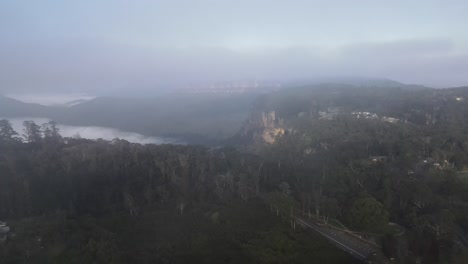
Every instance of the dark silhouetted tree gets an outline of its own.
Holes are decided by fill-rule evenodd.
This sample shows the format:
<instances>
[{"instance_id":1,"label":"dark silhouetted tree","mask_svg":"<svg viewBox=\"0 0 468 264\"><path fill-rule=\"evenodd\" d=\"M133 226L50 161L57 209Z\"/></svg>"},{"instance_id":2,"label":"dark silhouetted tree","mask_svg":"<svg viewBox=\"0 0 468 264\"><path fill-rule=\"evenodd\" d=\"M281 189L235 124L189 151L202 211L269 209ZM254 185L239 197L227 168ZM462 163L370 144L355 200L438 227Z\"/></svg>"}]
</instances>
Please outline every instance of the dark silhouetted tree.
<instances>
[{"instance_id":1,"label":"dark silhouetted tree","mask_svg":"<svg viewBox=\"0 0 468 264\"><path fill-rule=\"evenodd\" d=\"M16 137L18 134L13 128L9 120L3 119L1 120L0 121L0 141L10 141L18 139Z\"/></svg>"},{"instance_id":2,"label":"dark silhouetted tree","mask_svg":"<svg viewBox=\"0 0 468 264\"><path fill-rule=\"evenodd\" d=\"M24 130L23 128L24 133L24 137L27 142L31 143L35 143L40 142L42 138L41 134L41 130L39 125L38 125L33 121L25 121L23 122Z\"/></svg>"}]
</instances>

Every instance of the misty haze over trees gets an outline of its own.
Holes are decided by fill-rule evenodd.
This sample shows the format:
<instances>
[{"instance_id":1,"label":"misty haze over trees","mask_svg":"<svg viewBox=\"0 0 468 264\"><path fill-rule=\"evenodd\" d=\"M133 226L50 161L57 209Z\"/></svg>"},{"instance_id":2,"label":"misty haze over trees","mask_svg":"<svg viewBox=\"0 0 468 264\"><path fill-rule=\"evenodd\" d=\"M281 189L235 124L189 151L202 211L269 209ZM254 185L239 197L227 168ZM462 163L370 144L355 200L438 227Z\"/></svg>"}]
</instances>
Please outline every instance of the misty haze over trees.
<instances>
[{"instance_id":1,"label":"misty haze over trees","mask_svg":"<svg viewBox=\"0 0 468 264\"><path fill-rule=\"evenodd\" d=\"M466 32L468 5L463 1L399 1L387 2L301 1L281 2L259 0L221 1L130 1L118 0L66 2L58 1L6 1L0 3L0 224L0 263L405 263L468 263L468 46Z\"/></svg>"},{"instance_id":2,"label":"misty haze over trees","mask_svg":"<svg viewBox=\"0 0 468 264\"><path fill-rule=\"evenodd\" d=\"M1 219L8 219L16 233L2 247L5 261L28 259L56 260L73 258L78 262L138 262L155 261L186 262L189 257L199 261L286 262L306 262L312 257L338 263L350 261L349 257L342 253L324 238L295 226L300 224L289 219L294 215L329 227L349 230L375 244L373 250L381 255L376 261L388 258L410 263L419 260L431 263L463 261L466 244L465 216L468 188L465 169L468 158L464 150L468 141L466 136L468 88L436 89L409 86L405 87L324 84L285 89L257 97L246 120L236 134L223 142L236 148L186 145L142 145L118 139L110 141L62 137L55 122L40 124L25 120L23 131L15 131L7 119L0 122L2 185ZM33 255L24 255L17 250L27 245ZM156 254L143 253L141 248L159 248ZM70 241L66 237L81 233L82 238ZM171 233L167 231L176 228L186 231ZM251 220L235 217L250 214ZM216 254L211 249L220 246ZM57 251L43 250L58 247Z\"/></svg>"}]
</instances>

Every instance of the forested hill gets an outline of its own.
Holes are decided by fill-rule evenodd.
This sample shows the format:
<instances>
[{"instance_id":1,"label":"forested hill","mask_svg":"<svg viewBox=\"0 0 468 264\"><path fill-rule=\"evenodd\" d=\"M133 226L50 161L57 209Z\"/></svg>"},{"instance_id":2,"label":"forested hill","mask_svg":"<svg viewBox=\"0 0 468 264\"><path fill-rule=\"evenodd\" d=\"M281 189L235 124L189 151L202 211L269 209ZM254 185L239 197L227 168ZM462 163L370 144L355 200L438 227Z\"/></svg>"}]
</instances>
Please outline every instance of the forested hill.
<instances>
[{"instance_id":1,"label":"forested hill","mask_svg":"<svg viewBox=\"0 0 468 264\"><path fill-rule=\"evenodd\" d=\"M1 120L0 125L0 221L6 221L10 230L5 241L4 233L0 233L0 263L235 263L309 263L311 258L323 263L350 263L351 257L335 248L318 235L290 227L289 220L283 221L269 210L269 206L257 195L271 193L281 200L291 201L290 193L280 171L275 172L276 164L265 163L259 156L239 152L230 148L211 148L200 146L162 145L139 145L120 140L109 141L62 138L53 123L45 124L41 128L30 122L25 125L27 137L23 142L17 138L7 121Z\"/></svg>"},{"instance_id":2,"label":"forested hill","mask_svg":"<svg viewBox=\"0 0 468 264\"><path fill-rule=\"evenodd\" d=\"M185 142L203 144L214 144L231 137L237 132L248 115L252 102L256 99L257 94L167 94L159 96L137 97L99 97L86 102L68 107L46 106L25 103L9 98L0 96L0 117L4 118L27 117L31 118L35 117L48 118L64 125L81 126L93 126L108 127L142 134L146 136L177 138Z\"/></svg>"},{"instance_id":3,"label":"forested hill","mask_svg":"<svg viewBox=\"0 0 468 264\"><path fill-rule=\"evenodd\" d=\"M455 257L468 249L467 223L468 187L466 173L468 165L468 87L445 89L414 89L363 87L330 84L281 91L264 96L256 102L255 110L240 132L236 140L268 161L277 163L278 168L287 166L291 169L285 176L297 195L297 199L312 207L316 215L335 218L357 230L385 233L384 222L396 222L407 230L404 240L407 247L396 246L388 241L384 245L392 245L394 255L404 263L421 260L425 263L453 263ZM355 222L349 218L354 205L364 212L368 210L369 215ZM370 199L365 202L359 198Z\"/></svg>"},{"instance_id":4,"label":"forested hill","mask_svg":"<svg viewBox=\"0 0 468 264\"><path fill-rule=\"evenodd\" d=\"M101 97L70 108L63 113L55 113L55 120L62 123L78 125L87 125L112 127L118 129L140 133L149 136L159 136L180 138L186 142L212 144L230 137L236 133L248 115L252 103L257 96L253 94L237 94L233 95L219 94L170 94L144 98L130 97L126 98L120 97Z\"/></svg>"},{"instance_id":5,"label":"forested hill","mask_svg":"<svg viewBox=\"0 0 468 264\"><path fill-rule=\"evenodd\" d=\"M30 104L21 102L17 100L0 95L0 116L3 117L35 117L33 116L43 117L47 110L47 107L42 106L37 104Z\"/></svg>"},{"instance_id":6,"label":"forested hill","mask_svg":"<svg viewBox=\"0 0 468 264\"><path fill-rule=\"evenodd\" d=\"M339 117L351 117L355 119L377 120L388 123L406 124L435 131L444 130L453 126L460 128L468 125L468 87L437 89L426 88L414 89L406 87L382 87L359 86L336 84L324 84L304 87L284 90L263 96L257 100L250 117L243 127L239 135L241 139L246 140L262 141L272 141L276 134L289 130L293 130L302 123L309 123L315 120L330 120Z\"/></svg>"},{"instance_id":7,"label":"forested hill","mask_svg":"<svg viewBox=\"0 0 468 264\"><path fill-rule=\"evenodd\" d=\"M283 212L300 212L325 228L340 228L364 238L381 247L386 256L402 263L465 263L468 249L468 179L467 175L468 155L467 103L468 87L441 90L427 89L374 88L331 84L280 91L264 96L256 101L252 115L239 134L238 141L253 143L244 151L226 147L159 145L139 145L120 140L111 141L62 138L53 122L39 126L31 122L25 122L25 139L21 141L7 120L0 121L0 221L7 221L13 231L5 244L0 244L0 263L11 263L39 259L44 263L75 259L77 263L101 262L108 263L144 263L152 262L183 263L189 261L203 263L309 263L312 259L322 263L347 263L349 259L323 240L311 233L289 227L291 217Z\"/></svg>"}]
</instances>

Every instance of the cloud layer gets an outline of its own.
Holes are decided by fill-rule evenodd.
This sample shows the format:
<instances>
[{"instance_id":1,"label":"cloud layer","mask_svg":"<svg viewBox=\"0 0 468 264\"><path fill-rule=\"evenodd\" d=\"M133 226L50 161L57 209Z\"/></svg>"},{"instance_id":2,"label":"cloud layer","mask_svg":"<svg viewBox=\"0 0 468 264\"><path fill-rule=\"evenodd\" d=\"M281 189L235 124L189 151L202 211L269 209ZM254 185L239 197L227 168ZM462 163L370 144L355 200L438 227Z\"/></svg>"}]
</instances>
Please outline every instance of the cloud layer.
<instances>
[{"instance_id":1,"label":"cloud layer","mask_svg":"<svg viewBox=\"0 0 468 264\"><path fill-rule=\"evenodd\" d=\"M330 76L353 75L390 78L398 81L436 86L468 85L468 37L466 33L468 2L461 0L446 1L430 0L361 1L315 0L277 1L255 0L226 1L222 0L181 0L167 1L85 0L72 2L51 0L35 1L4 0L0 5L0 91L19 92L48 91L100 93L116 93L179 88L190 82L216 80L261 79L310 79Z\"/></svg>"},{"instance_id":2,"label":"cloud layer","mask_svg":"<svg viewBox=\"0 0 468 264\"><path fill-rule=\"evenodd\" d=\"M76 126L60 125L59 123L59 127L61 135L65 137L78 137L90 139L97 139L112 140L116 138L122 139L126 140L130 142L144 144L153 144L176 143L176 141L172 139L153 137L148 137L137 133L121 131L116 129L111 128L91 126L87 127L83 126ZM13 118L9 119L12 124L14 129L21 135L23 134L23 121L27 120L31 120L40 125L48 122L51 120L44 118Z\"/></svg>"},{"instance_id":3,"label":"cloud layer","mask_svg":"<svg viewBox=\"0 0 468 264\"><path fill-rule=\"evenodd\" d=\"M449 40L437 39L433 40L410 40L381 43L364 43L332 49L300 47L295 47L280 49L237 51L222 48L164 48L142 49L98 43L63 43L55 47L45 46L23 46L1 51L0 74L3 90L8 92L50 90L54 91L105 92L121 92L128 89L145 90L176 87L180 88L190 82L213 80L260 79L290 80L297 79L310 79L331 76L351 76L384 77L404 82L423 84L431 86L456 86L468 84L468 54L458 52Z\"/></svg>"}]
</instances>

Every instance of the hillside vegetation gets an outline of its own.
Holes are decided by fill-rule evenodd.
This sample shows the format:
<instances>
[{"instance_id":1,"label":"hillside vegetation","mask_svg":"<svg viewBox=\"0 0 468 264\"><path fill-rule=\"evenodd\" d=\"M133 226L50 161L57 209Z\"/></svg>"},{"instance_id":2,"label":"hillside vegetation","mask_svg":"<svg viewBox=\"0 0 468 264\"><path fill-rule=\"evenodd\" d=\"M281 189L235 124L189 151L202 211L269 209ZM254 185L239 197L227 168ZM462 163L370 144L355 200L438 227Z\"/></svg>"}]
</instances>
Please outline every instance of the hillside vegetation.
<instances>
[{"instance_id":1,"label":"hillside vegetation","mask_svg":"<svg viewBox=\"0 0 468 264\"><path fill-rule=\"evenodd\" d=\"M372 234L380 234L381 242L387 255L395 257L405 264L421 260L425 263L453 263L457 255L467 251L467 200L468 186L463 173L468 163L467 151L468 147L468 88L438 89L425 89L377 88L342 85L322 85L278 92L265 96L257 101L254 112L235 139L249 150L257 153L269 162L275 162L294 192L302 207L327 221L335 218L354 230ZM387 222L396 222L407 230L404 237L392 238Z\"/></svg>"},{"instance_id":2,"label":"hillside vegetation","mask_svg":"<svg viewBox=\"0 0 468 264\"><path fill-rule=\"evenodd\" d=\"M0 124L0 219L7 222L11 230L6 241L0 244L0 263L241 263L309 263L310 259L330 263L350 262L351 257L341 252L318 235L297 229L291 229L288 222L273 214L265 203L257 194L267 190L262 183L266 178L261 159L254 155L242 154L233 149L225 148L216 149L198 146L162 145L139 145L120 140L109 142L101 140L96 141L61 137L53 122L40 127L32 122L25 122L26 140L20 140L4 119ZM271 174L271 183L282 180ZM271 191L276 192L279 188L275 187Z\"/></svg>"},{"instance_id":3,"label":"hillside vegetation","mask_svg":"<svg viewBox=\"0 0 468 264\"><path fill-rule=\"evenodd\" d=\"M37 259L45 262L75 259L79 262L144 262L181 263L189 259L194 262L239 263L305 263L313 260L330 263L350 262L350 257L313 233L291 228L287 212L299 212L315 219L325 226L330 225L353 232L381 247L382 253L397 263L465 263L468 247L468 181L466 175L468 163L468 87L439 90L426 88L376 87L329 84L285 90L262 96L255 101L250 116L230 142L234 147L219 147L167 145L139 145L116 139L111 141L62 138L53 122L41 126L25 121L25 140L20 140L7 121L0 122L0 219L7 220L15 235L9 237L6 244L0 246L1 260L12 263Z\"/></svg>"}]
</instances>

